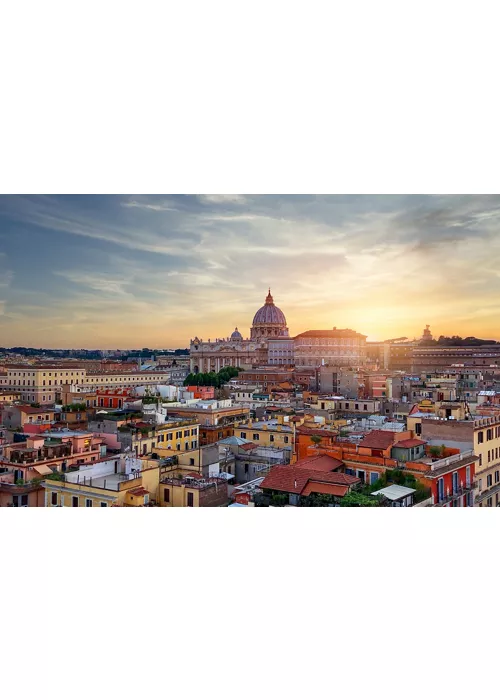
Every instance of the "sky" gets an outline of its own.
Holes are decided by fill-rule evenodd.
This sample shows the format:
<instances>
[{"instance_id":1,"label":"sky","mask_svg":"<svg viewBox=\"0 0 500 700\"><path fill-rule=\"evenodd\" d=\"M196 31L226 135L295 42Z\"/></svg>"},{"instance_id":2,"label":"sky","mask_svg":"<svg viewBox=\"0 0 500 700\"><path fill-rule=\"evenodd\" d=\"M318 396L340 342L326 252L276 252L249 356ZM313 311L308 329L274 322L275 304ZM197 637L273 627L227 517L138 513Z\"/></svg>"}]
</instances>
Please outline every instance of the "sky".
<instances>
[{"instance_id":1,"label":"sky","mask_svg":"<svg viewBox=\"0 0 500 700\"><path fill-rule=\"evenodd\" d=\"M20 196L0 195L0 345L57 348L185 348L196 335L204 339L228 336L237 327L247 338L254 315L271 288L275 303L284 311L292 336L306 330L349 327L368 336L369 340L420 336L428 323L435 336L455 334L500 339L500 195L217 195L26 195Z\"/></svg>"}]
</instances>

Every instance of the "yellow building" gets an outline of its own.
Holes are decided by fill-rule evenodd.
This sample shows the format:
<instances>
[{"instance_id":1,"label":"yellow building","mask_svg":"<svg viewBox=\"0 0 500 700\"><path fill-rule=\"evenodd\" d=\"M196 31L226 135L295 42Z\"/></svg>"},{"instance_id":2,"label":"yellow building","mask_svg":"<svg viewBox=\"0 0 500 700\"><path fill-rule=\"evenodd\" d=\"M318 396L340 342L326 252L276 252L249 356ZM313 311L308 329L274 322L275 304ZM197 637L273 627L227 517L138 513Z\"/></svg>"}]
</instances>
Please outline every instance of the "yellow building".
<instances>
[{"instance_id":1,"label":"yellow building","mask_svg":"<svg viewBox=\"0 0 500 700\"><path fill-rule=\"evenodd\" d=\"M234 436L253 442L258 445L293 450L295 432L294 423L288 420L288 416L277 416L276 419L265 421L248 421L245 423L236 423L234 427Z\"/></svg>"},{"instance_id":2,"label":"yellow building","mask_svg":"<svg viewBox=\"0 0 500 700\"><path fill-rule=\"evenodd\" d=\"M125 424L118 428L118 437L123 449L127 448L137 456L143 456L151 454L157 454L163 457L175 452L185 452L198 449L199 443L199 423L192 419L170 419L166 424L153 425L145 423Z\"/></svg>"},{"instance_id":3,"label":"yellow building","mask_svg":"<svg viewBox=\"0 0 500 700\"><path fill-rule=\"evenodd\" d=\"M227 482L224 478L214 477L206 478L196 472L186 473L185 470L173 469L170 473L162 475L159 487L159 497L158 504L163 507L224 507L228 505L229 499Z\"/></svg>"},{"instance_id":4,"label":"yellow building","mask_svg":"<svg viewBox=\"0 0 500 700\"><path fill-rule=\"evenodd\" d=\"M160 461L142 460L124 455L120 455L113 459L108 459L81 468L77 471L64 474L64 481L46 480L44 484L45 488L45 507L93 507L126 506L132 507L152 505L157 503L160 474Z\"/></svg>"}]
</instances>

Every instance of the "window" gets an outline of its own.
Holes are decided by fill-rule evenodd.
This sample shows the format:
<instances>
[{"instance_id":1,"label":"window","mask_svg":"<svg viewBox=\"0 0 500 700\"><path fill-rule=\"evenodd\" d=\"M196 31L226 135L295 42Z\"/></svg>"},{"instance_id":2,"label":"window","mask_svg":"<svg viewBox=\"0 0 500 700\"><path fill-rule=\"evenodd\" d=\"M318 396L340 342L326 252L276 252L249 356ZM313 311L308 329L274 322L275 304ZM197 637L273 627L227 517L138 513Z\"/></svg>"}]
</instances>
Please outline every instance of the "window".
<instances>
[{"instance_id":1,"label":"window","mask_svg":"<svg viewBox=\"0 0 500 700\"><path fill-rule=\"evenodd\" d=\"M273 436L271 433L270 438L270 442L274 442L275 440L274 434Z\"/></svg>"},{"instance_id":2,"label":"window","mask_svg":"<svg viewBox=\"0 0 500 700\"><path fill-rule=\"evenodd\" d=\"M247 474L248 474L249 466L250 465L246 464L244 466L244 473Z\"/></svg>"},{"instance_id":3,"label":"window","mask_svg":"<svg viewBox=\"0 0 500 700\"><path fill-rule=\"evenodd\" d=\"M487 475L487 487L491 487L492 485L492 480L493 478L491 474Z\"/></svg>"},{"instance_id":4,"label":"window","mask_svg":"<svg viewBox=\"0 0 500 700\"><path fill-rule=\"evenodd\" d=\"M484 441L484 435L483 431L480 431L478 434L478 444L482 444Z\"/></svg>"},{"instance_id":5,"label":"window","mask_svg":"<svg viewBox=\"0 0 500 700\"><path fill-rule=\"evenodd\" d=\"M255 441L259 441L259 434L253 434L253 440Z\"/></svg>"},{"instance_id":6,"label":"window","mask_svg":"<svg viewBox=\"0 0 500 700\"><path fill-rule=\"evenodd\" d=\"M72 499L72 507L78 507L79 503L79 500L77 496L73 496Z\"/></svg>"},{"instance_id":7,"label":"window","mask_svg":"<svg viewBox=\"0 0 500 700\"><path fill-rule=\"evenodd\" d=\"M192 492L188 492L187 495L187 506L189 507L193 507L194 505L194 495Z\"/></svg>"},{"instance_id":8,"label":"window","mask_svg":"<svg viewBox=\"0 0 500 700\"><path fill-rule=\"evenodd\" d=\"M86 504L85 502L86 507L91 507L93 506L93 502L92 499L86 499Z\"/></svg>"},{"instance_id":9,"label":"window","mask_svg":"<svg viewBox=\"0 0 500 700\"><path fill-rule=\"evenodd\" d=\"M288 436L285 436L284 439L284 443L287 444L288 444L289 440Z\"/></svg>"},{"instance_id":10,"label":"window","mask_svg":"<svg viewBox=\"0 0 500 700\"><path fill-rule=\"evenodd\" d=\"M487 503L487 507L492 507L493 503L492 502L492 497L490 497L489 499L488 497Z\"/></svg>"},{"instance_id":11,"label":"window","mask_svg":"<svg viewBox=\"0 0 500 700\"><path fill-rule=\"evenodd\" d=\"M495 483L498 483L500 480L500 471L495 471Z\"/></svg>"},{"instance_id":12,"label":"window","mask_svg":"<svg viewBox=\"0 0 500 700\"><path fill-rule=\"evenodd\" d=\"M493 429L487 429L487 441L492 440L493 438Z\"/></svg>"},{"instance_id":13,"label":"window","mask_svg":"<svg viewBox=\"0 0 500 700\"><path fill-rule=\"evenodd\" d=\"M245 432L241 432L240 435L241 438L246 439L246 434Z\"/></svg>"},{"instance_id":14,"label":"window","mask_svg":"<svg viewBox=\"0 0 500 700\"><path fill-rule=\"evenodd\" d=\"M57 506L58 498L57 499L57 494L56 492L52 492L51 495L51 505L53 506Z\"/></svg>"},{"instance_id":15,"label":"window","mask_svg":"<svg viewBox=\"0 0 500 700\"><path fill-rule=\"evenodd\" d=\"M194 458L190 458L190 466L194 466L195 462Z\"/></svg>"},{"instance_id":16,"label":"window","mask_svg":"<svg viewBox=\"0 0 500 700\"><path fill-rule=\"evenodd\" d=\"M100 505L100 507L107 507L107 503L105 502L101 502Z\"/></svg>"},{"instance_id":17,"label":"window","mask_svg":"<svg viewBox=\"0 0 500 700\"><path fill-rule=\"evenodd\" d=\"M169 488L165 488L164 491L164 502L169 503L170 501L170 490Z\"/></svg>"}]
</instances>

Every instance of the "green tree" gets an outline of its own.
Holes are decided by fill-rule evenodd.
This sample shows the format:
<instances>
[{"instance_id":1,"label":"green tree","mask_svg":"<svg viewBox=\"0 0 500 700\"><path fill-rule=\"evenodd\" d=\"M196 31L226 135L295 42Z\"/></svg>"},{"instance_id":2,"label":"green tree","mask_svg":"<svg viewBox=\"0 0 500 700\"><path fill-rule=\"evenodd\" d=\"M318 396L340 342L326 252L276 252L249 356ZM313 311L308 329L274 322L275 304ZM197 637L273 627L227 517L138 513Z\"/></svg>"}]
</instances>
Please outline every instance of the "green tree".
<instances>
[{"instance_id":1,"label":"green tree","mask_svg":"<svg viewBox=\"0 0 500 700\"><path fill-rule=\"evenodd\" d=\"M342 498L340 503L341 507L380 507L380 500L378 497L370 496L366 495L361 492L355 491L351 491Z\"/></svg>"},{"instance_id":2,"label":"green tree","mask_svg":"<svg viewBox=\"0 0 500 700\"><path fill-rule=\"evenodd\" d=\"M317 446L322 442L322 438L320 436L314 435L310 438L312 443L316 446Z\"/></svg>"}]
</instances>

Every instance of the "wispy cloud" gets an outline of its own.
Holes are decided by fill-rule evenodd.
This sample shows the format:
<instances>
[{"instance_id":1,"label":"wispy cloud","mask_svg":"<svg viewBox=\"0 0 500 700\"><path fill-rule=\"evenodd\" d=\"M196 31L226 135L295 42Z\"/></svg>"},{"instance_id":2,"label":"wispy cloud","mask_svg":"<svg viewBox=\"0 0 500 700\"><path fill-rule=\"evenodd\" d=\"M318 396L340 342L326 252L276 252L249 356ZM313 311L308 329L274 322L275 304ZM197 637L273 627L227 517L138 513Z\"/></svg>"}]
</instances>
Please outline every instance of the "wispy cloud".
<instances>
[{"instance_id":1,"label":"wispy cloud","mask_svg":"<svg viewBox=\"0 0 500 700\"><path fill-rule=\"evenodd\" d=\"M500 294L500 195L381 196L377 195L131 195L102 197L0 197L0 283L3 313L0 326L4 343L42 345L156 346L183 345L194 335L209 337L225 335L235 327L248 328L270 285L278 305L285 311L292 333L315 327L352 326L376 338L416 334L430 321L436 333L454 332L496 337L496 318L488 300Z\"/></svg>"}]
</instances>

